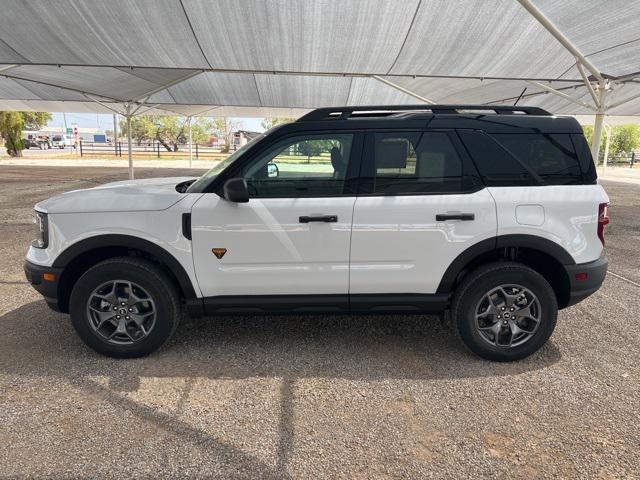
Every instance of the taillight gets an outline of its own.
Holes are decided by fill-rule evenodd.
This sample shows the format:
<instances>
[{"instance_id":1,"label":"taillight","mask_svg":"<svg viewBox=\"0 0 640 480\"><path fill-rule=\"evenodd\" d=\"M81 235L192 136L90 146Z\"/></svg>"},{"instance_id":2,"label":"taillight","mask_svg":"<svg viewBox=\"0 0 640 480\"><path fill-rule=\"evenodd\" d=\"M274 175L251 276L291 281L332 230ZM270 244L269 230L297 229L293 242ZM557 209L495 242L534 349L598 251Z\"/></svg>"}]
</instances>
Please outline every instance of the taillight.
<instances>
[{"instance_id":1,"label":"taillight","mask_svg":"<svg viewBox=\"0 0 640 480\"><path fill-rule=\"evenodd\" d=\"M603 245L605 244L604 233L605 227L609 224L610 220L607 215L608 211L608 203L600 203L598 211L598 221L597 234Z\"/></svg>"}]
</instances>

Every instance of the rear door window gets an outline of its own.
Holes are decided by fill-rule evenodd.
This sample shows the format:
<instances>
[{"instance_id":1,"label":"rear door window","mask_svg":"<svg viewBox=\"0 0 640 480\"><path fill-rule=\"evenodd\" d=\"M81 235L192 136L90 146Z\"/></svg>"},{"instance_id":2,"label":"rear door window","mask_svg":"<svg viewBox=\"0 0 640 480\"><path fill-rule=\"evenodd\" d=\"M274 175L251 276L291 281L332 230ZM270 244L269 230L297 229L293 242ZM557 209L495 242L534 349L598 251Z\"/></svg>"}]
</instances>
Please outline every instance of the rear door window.
<instances>
[{"instance_id":1,"label":"rear door window","mask_svg":"<svg viewBox=\"0 0 640 480\"><path fill-rule=\"evenodd\" d=\"M463 186L463 163L447 132L427 132L416 132L374 133L373 138L374 175L373 194L410 194L460 192Z\"/></svg>"},{"instance_id":2,"label":"rear door window","mask_svg":"<svg viewBox=\"0 0 640 480\"><path fill-rule=\"evenodd\" d=\"M459 130L459 135L473 160L486 186L524 186L537 185L538 183L522 164L511 155L493 139L483 132L472 130Z\"/></svg>"}]
</instances>

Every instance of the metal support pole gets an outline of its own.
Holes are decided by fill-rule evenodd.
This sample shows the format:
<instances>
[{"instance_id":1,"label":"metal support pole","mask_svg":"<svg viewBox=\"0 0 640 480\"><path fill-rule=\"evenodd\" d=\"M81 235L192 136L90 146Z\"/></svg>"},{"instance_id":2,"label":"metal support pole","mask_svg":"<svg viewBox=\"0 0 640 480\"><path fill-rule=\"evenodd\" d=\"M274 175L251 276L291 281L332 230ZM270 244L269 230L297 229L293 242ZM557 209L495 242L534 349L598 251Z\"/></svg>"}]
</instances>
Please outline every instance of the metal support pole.
<instances>
[{"instance_id":1,"label":"metal support pole","mask_svg":"<svg viewBox=\"0 0 640 480\"><path fill-rule=\"evenodd\" d=\"M117 157L118 151L118 129L117 120L117 116L114 112L113 116L114 134L113 140L114 144L115 154Z\"/></svg>"},{"instance_id":2,"label":"metal support pole","mask_svg":"<svg viewBox=\"0 0 640 480\"><path fill-rule=\"evenodd\" d=\"M126 111L127 133L127 139L128 159L129 177L132 181L134 178L134 170L132 156L132 140L131 117L131 108L128 103L125 110Z\"/></svg>"},{"instance_id":3,"label":"metal support pole","mask_svg":"<svg viewBox=\"0 0 640 480\"><path fill-rule=\"evenodd\" d=\"M604 82L600 82L599 87L599 106L596 111L591 151L593 159L596 165L598 164L600 147L602 130L606 111L606 107L605 102L607 93Z\"/></svg>"},{"instance_id":4,"label":"metal support pole","mask_svg":"<svg viewBox=\"0 0 640 480\"><path fill-rule=\"evenodd\" d=\"M593 159L596 165L598 164L601 139L602 131L604 120L604 112L599 112L595 114L594 132L593 130L592 146L591 151Z\"/></svg>"},{"instance_id":5,"label":"metal support pole","mask_svg":"<svg viewBox=\"0 0 640 480\"><path fill-rule=\"evenodd\" d=\"M188 115L187 119L188 125L188 133L189 155L189 168L192 168L193 151L192 138L192 117Z\"/></svg>"},{"instance_id":6,"label":"metal support pole","mask_svg":"<svg viewBox=\"0 0 640 480\"><path fill-rule=\"evenodd\" d=\"M536 6L531 3L531 0L517 0L550 34L554 36L559 43L575 57L577 61L593 74L593 75L599 82L603 82L604 79L601 73L555 25Z\"/></svg>"},{"instance_id":7,"label":"metal support pole","mask_svg":"<svg viewBox=\"0 0 640 480\"><path fill-rule=\"evenodd\" d=\"M561 91L555 89L550 86L544 84L536 81L527 81L531 84L553 94L561 97L571 102L582 106L588 109L592 110L597 111L598 106L593 106L580 100L573 97Z\"/></svg>"}]
</instances>

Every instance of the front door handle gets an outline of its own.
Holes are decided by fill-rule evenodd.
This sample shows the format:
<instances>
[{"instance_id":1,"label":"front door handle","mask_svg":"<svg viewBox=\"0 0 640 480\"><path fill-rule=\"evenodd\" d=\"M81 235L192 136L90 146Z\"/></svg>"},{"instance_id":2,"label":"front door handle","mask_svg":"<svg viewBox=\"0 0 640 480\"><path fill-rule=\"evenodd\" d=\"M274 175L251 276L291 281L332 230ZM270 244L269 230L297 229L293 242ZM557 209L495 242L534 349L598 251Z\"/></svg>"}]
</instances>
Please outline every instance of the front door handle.
<instances>
[{"instance_id":1,"label":"front door handle","mask_svg":"<svg viewBox=\"0 0 640 480\"><path fill-rule=\"evenodd\" d=\"M314 216L299 216L299 223L321 222L330 223L334 223L338 221L338 215L318 215Z\"/></svg>"},{"instance_id":2,"label":"front door handle","mask_svg":"<svg viewBox=\"0 0 640 480\"><path fill-rule=\"evenodd\" d=\"M457 213L453 214L436 214L436 221L458 220L465 221L472 221L475 219L475 215L472 213Z\"/></svg>"}]
</instances>

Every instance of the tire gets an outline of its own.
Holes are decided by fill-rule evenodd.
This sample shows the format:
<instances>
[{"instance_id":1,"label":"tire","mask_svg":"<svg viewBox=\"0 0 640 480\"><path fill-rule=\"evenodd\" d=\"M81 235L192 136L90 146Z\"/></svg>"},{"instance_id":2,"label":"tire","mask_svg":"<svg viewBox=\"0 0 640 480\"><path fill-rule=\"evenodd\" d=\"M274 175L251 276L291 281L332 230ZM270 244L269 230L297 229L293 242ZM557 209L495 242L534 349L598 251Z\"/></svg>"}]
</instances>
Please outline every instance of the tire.
<instances>
[{"instance_id":1,"label":"tire","mask_svg":"<svg viewBox=\"0 0 640 480\"><path fill-rule=\"evenodd\" d=\"M94 350L104 355L117 358L133 358L145 356L157 350L168 341L177 328L180 317L180 304L177 290L168 276L155 263L132 257L118 257L101 262L92 267L83 274L75 284L70 297L70 313L73 326L83 341Z\"/></svg>"},{"instance_id":2,"label":"tire","mask_svg":"<svg viewBox=\"0 0 640 480\"><path fill-rule=\"evenodd\" d=\"M452 319L462 340L471 351L485 359L504 362L523 359L532 354L542 347L553 333L556 323L558 306L554 291L545 278L532 269L522 264L511 262L498 262L485 265L468 274L456 290L452 304Z\"/></svg>"}]
</instances>

